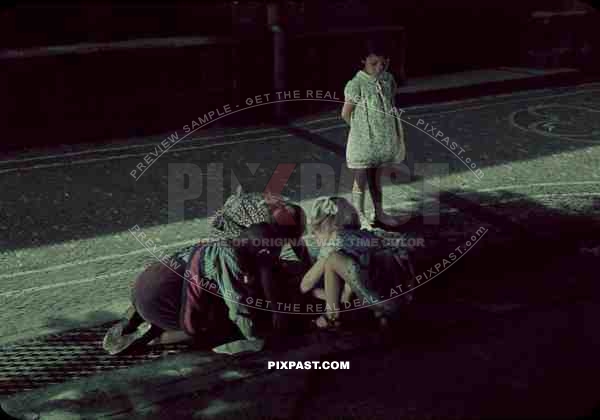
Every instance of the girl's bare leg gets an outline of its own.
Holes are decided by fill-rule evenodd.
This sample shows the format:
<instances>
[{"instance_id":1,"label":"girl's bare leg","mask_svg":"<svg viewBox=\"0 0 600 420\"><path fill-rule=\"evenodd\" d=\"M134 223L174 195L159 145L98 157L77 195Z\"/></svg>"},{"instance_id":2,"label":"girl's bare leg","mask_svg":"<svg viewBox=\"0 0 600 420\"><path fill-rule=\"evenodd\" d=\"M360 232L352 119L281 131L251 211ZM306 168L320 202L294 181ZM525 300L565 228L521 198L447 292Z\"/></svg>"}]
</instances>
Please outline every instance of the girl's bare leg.
<instances>
[{"instance_id":1,"label":"girl's bare leg","mask_svg":"<svg viewBox=\"0 0 600 420\"><path fill-rule=\"evenodd\" d=\"M353 191L361 192L365 192L368 184L367 175L367 170L365 169L356 169L352 171L354 172L354 178Z\"/></svg>"},{"instance_id":2,"label":"girl's bare leg","mask_svg":"<svg viewBox=\"0 0 600 420\"><path fill-rule=\"evenodd\" d=\"M348 298L352 292L352 284L360 285L359 273L356 269L354 262L351 258L340 253L334 252L327 257L324 270L325 290L325 298L327 305L335 311L327 316L331 319L336 319L340 313L334 309L340 307L340 297ZM344 293L341 292L343 287Z\"/></svg>"},{"instance_id":3,"label":"girl's bare leg","mask_svg":"<svg viewBox=\"0 0 600 420\"><path fill-rule=\"evenodd\" d=\"M339 314L340 295L343 285L343 281L336 271L336 265L334 261L330 263L330 259L335 261L336 255L332 254L325 265L324 279L325 287L325 298L327 307L329 307L332 312L330 312L326 315L328 318L333 320L338 318Z\"/></svg>"},{"instance_id":4,"label":"girl's bare leg","mask_svg":"<svg viewBox=\"0 0 600 420\"><path fill-rule=\"evenodd\" d=\"M144 321L144 320L137 311L134 305L131 305L126 312L125 317L126 322L122 332L124 334L130 334L136 330Z\"/></svg>"},{"instance_id":5,"label":"girl's bare leg","mask_svg":"<svg viewBox=\"0 0 600 420\"><path fill-rule=\"evenodd\" d=\"M387 215L383 208L383 196L380 176L378 168L369 168L367 171L367 180L375 211L376 220L385 225L394 228L401 227L402 221L397 218Z\"/></svg>"},{"instance_id":6,"label":"girl's bare leg","mask_svg":"<svg viewBox=\"0 0 600 420\"><path fill-rule=\"evenodd\" d=\"M348 303L350 300L352 294L352 290L348 284L346 283L343 288L342 292L341 293L340 301L343 303ZM322 300L326 300L326 297L325 290L321 288L318 288L313 290L313 296L318 299Z\"/></svg>"},{"instance_id":7,"label":"girl's bare leg","mask_svg":"<svg viewBox=\"0 0 600 420\"><path fill-rule=\"evenodd\" d=\"M328 257L326 266L329 266L329 270L335 272L339 279L344 282L344 289L342 293L342 303L346 297L349 300L352 293L355 293L362 298L367 298L373 302L377 302L377 296L374 296L371 291L366 289L360 280L360 269L354 261L350 257L337 253L333 253ZM382 327L387 326L386 304L379 304L371 306ZM327 280L325 282L327 288ZM328 305L331 305L328 300Z\"/></svg>"},{"instance_id":8,"label":"girl's bare leg","mask_svg":"<svg viewBox=\"0 0 600 420\"><path fill-rule=\"evenodd\" d=\"M366 214L365 209L365 196L367 185L367 171L363 169L354 170L354 182L352 190L352 203L358 212L362 228L370 228L370 223Z\"/></svg>"}]
</instances>

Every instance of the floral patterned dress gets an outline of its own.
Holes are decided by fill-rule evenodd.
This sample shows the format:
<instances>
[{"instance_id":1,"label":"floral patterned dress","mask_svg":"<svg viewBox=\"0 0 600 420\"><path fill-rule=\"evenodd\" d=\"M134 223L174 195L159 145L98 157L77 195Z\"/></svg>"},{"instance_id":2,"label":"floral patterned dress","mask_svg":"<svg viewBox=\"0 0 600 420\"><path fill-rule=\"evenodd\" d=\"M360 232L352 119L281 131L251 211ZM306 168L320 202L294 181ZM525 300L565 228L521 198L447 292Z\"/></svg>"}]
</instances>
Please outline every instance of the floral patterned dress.
<instances>
[{"instance_id":1,"label":"floral patterned dress","mask_svg":"<svg viewBox=\"0 0 600 420\"><path fill-rule=\"evenodd\" d=\"M378 79L361 70L346 85L344 91L346 100L356 104L351 116L351 124L346 151L347 166L351 169L377 168L382 165L402 162L406 156L406 150L401 122L394 109L394 98L397 85L392 75L385 71Z\"/></svg>"},{"instance_id":2,"label":"floral patterned dress","mask_svg":"<svg viewBox=\"0 0 600 420\"><path fill-rule=\"evenodd\" d=\"M352 291L362 300L366 300L377 304L370 306L371 310L381 311L390 315L396 313L400 303L412 301L412 294L405 296L401 299L393 298L414 287L414 270L407 248L389 245L389 241L398 240L400 236L380 230L376 233L360 229L340 229L337 233L335 238L321 247L318 258L326 258L333 252L340 253L350 258L349 275L347 280ZM323 278L317 287L324 287ZM408 287L398 288L399 284ZM395 292L390 293L393 288Z\"/></svg>"}]
</instances>

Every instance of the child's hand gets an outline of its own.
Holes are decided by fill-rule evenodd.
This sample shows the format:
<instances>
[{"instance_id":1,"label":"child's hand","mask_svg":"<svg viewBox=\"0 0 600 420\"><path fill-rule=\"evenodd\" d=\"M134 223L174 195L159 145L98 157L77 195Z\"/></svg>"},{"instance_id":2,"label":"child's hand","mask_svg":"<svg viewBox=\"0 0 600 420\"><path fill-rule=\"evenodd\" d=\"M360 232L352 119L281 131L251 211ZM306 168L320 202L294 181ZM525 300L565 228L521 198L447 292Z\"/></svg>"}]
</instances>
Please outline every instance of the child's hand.
<instances>
[{"instance_id":1,"label":"child's hand","mask_svg":"<svg viewBox=\"0 0 600 420\"><path fill-rule=\"evenodd\" d=\"M351 123L351 116L355 106L352 102L345 102L341 113L341 117L350 127Z\"/></svg>"}]
</instances>

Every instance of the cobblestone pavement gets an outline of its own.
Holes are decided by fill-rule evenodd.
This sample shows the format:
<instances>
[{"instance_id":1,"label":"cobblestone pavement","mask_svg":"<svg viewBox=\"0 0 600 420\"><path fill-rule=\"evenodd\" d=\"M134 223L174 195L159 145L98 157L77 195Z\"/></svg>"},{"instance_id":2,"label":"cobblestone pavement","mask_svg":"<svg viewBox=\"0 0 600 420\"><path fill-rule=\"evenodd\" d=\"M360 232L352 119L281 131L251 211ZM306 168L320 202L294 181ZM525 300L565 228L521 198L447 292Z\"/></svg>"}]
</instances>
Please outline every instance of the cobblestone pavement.
<instances>
[{"instance_id":1,"label":"cobblestone pavement","mask_svg":"<svg viewBox=\"0 0 600 420\"><path fill-rule=\"evenodd\" d=\"M154 258L128 230L137 225L157 244L159 252L168 253L203 236L206 230L205 214L232 189L231 168L244 188L263 190L279 163L297 164L282 192L308 206L317 192L305 163L331 168L338 178L322 177L321 193L350 191L351 180L343 170L343 154L326 144L342 146L347 130L335 115L326 114L298 124L303 131L319 135L316 143L284 129L267 128L255 133L238 133L234 130L207 132L207 136L190 139L168 151L136 180L130 174L149 152L155 153L159 139L145 144L139 140L119 151L103 147L92 151L68 150L45 151L0 163L3 203L0 212L2 239L0 300L4 309L0 317L0 343L88 325L94 325L114 319L127 304L128 288L135 273ZM440 189L478 204L479 208L530 227L539 221L541 231L546 222L568 216L591 229L597 225L599 185L598 158L600 86L548 90L410 109L403 114L409 153L409 168L424 162L446 165L449 173L440 175L424 174L428 184L418 180L405 185L385 185L386 206L395 212L413 212L407 233L424 238L428 250L442 243L447 245L466 240L482 225L498 236L505 228L445 201L441 205L426 185L438 183ZM169 164L195 164L201 169L190 173L190 178L202 186L201 191L187 191L193 198L184 201L184 217L174 222L169 220ZM206 171L209 165L223 163L225 177ZM446 137L458 147L449 151L443 143ZM439 221L431 218L440 209Z\"/></svg>"},{"instance_id":2,"label":"cobblestone pavement","mask_svg":"<svg viewBox=\"0 0 600 420\"><path fill-rule=\"evenodd\" d=\"M392 407L402 417L515 417L515 411L526 417L562 418L591 412L595 388L586 386L600 372L594 361L599 339L590 320L598 318L597 286L593 277L595 258L578 256L579 246L597 246L599 201L598 161L600 85L523 93L410 109L403 114L409 150L409 169L426 162L447 165L447 174L426 173L407 184L388 183L384 187L386 205L391 212L412 216L403 228L406 234L424 243L415 250L421 278L434 280L420 288L419 303L410 316L397 348L378 351L376 346L346 355L353 362L352 381L340 371L302 377L300 403L280 409L297 418L308 418L321 409L322 418L341 416L386 418ZM137 224L157 245L154 254L171 252L206 235L206 213L236 184L229 176L231 168L245 189L263 190L279 163L297 164L282 192L308 207L317 193L349 193L352 180L343 173L343 145L346 129L332 113L297 122L294 129L262 128L260 132L212 131L206 137L190 139L162 156L136 181L130 174L160 140L115 146L121 150L56 150L0 162L0 177L5 200L0 210L2 229L0 338L3 376L12 382L1 390L4 395L48 383L94 374L101 367L113 369L118 362L104 360L96 348L85 351L85 336L96 347L102 324L115 319L126 309L131 278L155 257L128 230ZM243 411L249 397L261 413L274 413L246 394L247 387L236 383L229 391L218 386L205 395L173 396L135 417L123 406L113 418L160 418L162 412L216 418ZM198 179L203 189L189 194L181 220L169 220L169 163L194 164L203 170L189 172L190 182ZM64 334L32 341L17 340L84 327L76 350L68 347ZM447 268L435 267L452 251L465 255ZM295 384L284 377L252 388L275 391L282 382ZM355 383L367 375L375 380L369 396ZM320 164L321 184L317 189L313 171L300 164ZM207 170L208 164L223 163L225 179ZM74 358L72 369L61 375L51 369ZM162 356L157 352L131 358L130 364ZM444 138L457 143L455 151L444 148ZM98 393L98 401L81 400L91 408L105 397ZM68 393L57 396L59 405L68 399ZM337 389L335 396L324 391L330 385ZM53 351L56 359L40 362ZM563 399L548 399L562 392ZM226 405L232 398L240 404ZM380 369L385 361L391 369Z\"/></svg>"}]
</instances>

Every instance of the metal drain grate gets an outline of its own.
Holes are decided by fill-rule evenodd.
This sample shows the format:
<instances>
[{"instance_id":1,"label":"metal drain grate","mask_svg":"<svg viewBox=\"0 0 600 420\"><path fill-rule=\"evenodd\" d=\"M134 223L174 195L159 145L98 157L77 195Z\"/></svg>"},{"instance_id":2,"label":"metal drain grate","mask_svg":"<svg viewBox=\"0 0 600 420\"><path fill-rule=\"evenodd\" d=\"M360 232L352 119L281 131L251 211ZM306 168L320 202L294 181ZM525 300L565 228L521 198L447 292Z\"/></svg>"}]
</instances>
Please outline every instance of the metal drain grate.
<instances>
[{"instance_id":1,"label":"metal drain grate","mask_svg":"<svg viewBox=\"0 0 600 420\"><path fill-rule=\"evenodd\" d=\"M181 344L160 346L143 349L135 353L119 356L110 356L102 348L102 338L112 323L88 329L72 331L0 347L0 396L5 396L92 375L102 372L125 368L161 358L169 354L175 354L183 352L189 349L189 345Z\"/></svg>"}]
</instances>

